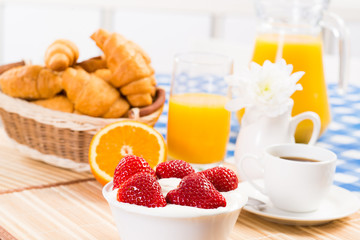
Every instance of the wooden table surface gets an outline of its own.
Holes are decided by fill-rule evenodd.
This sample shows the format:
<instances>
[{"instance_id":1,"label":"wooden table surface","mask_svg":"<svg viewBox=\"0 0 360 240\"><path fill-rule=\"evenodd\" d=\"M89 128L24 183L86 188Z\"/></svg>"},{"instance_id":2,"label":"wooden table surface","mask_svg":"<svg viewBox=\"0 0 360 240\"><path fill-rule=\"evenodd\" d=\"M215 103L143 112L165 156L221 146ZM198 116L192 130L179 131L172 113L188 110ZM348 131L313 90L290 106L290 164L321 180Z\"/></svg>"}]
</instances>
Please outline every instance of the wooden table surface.
<instances>
[{"instance_id":1,"label":"wooden table surface","mask_svg":"<svg viewBox=\"0 0 360 240\"><path fill-rule=\"evenodd\" d=\"M31 240L82 239L119 240L118 234L112 218L110 210L101 193L102 186L95 181L91 173L78 173L52 166L20 155L6 139L2 132L0 138L0 240ZM268 222L250 213L242 211L231 234L230 240L247 239L253 240L272 239L360 239L360 211L346 218L320 226L307 227L289 226Z\"/></svg>"}]
</instances>

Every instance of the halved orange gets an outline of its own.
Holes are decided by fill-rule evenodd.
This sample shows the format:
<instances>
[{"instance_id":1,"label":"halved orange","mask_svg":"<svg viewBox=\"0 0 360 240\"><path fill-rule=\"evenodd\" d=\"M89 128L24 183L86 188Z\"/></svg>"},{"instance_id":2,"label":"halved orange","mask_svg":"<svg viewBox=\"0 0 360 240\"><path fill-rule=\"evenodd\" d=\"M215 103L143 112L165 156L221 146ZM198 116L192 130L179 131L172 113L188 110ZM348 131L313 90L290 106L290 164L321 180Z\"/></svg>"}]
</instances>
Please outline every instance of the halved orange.
<instances>
[{"instance_id":1,"label":"halved orange","mask_svg":"<svg viewBox=\"0 0 360 240\"><path fill-rule=\"evenodd\" d=\"M96 133L91 142L89 150L89 162L92 173L99 182L104 185L112 180L115 169L121 159L126 155L130 154L143 157L153 169L158 164L166 160L166 144L161 134L152 127L146 124L140 122L129 120L124 120L113 123L106 126Z\"/></svg>"}]
</instances>

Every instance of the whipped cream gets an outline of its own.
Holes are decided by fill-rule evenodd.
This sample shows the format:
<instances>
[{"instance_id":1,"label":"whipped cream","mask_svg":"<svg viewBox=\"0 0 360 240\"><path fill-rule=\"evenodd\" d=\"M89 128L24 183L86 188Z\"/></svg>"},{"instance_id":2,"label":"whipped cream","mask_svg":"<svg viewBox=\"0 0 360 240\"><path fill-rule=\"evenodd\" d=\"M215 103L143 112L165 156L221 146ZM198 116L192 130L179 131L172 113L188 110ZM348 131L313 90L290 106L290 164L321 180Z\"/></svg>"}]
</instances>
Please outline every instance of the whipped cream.
<instances>
[{"instance_id":1,"label":"whipped cream","mask_svg":"<svg viewBox=\"0 0 360 240\"><path fill-rule=\"evenodd\" d=\"M161 187L162 193L164 196L165 197L166 197L167 193L172 190L177 188L180 183L182 179L180 178L161 178L163 179L159 179L158 181Z\"/></svg>"},{"instance_id":2,"label":"whipped cream","mask_svg":"<svg viewBox=\"0 0 360 240\"><path fill-rule=\"evenodd\" d=\"M159 216L170 217L196 217L201 216L218 214L230 212L240 208L247 202L247 197L237 189L227 192L220 192L225 197L226 201L226 207L221 207L214 209L205 209L193 207L177 205L173 204L168 204L164 207L154 208L150 208L133 204L123 203L117 201L117 189L112 190L112 184L109 184L104 190L104 195L107 200L116 206L128 211L133 212L137 212L143 214ZM162 193L165 197L170 190L177 188L181 180L182 179L176 178L166 178L158 180L158 181L162 189Z\"/></svg>"}]
</instances>

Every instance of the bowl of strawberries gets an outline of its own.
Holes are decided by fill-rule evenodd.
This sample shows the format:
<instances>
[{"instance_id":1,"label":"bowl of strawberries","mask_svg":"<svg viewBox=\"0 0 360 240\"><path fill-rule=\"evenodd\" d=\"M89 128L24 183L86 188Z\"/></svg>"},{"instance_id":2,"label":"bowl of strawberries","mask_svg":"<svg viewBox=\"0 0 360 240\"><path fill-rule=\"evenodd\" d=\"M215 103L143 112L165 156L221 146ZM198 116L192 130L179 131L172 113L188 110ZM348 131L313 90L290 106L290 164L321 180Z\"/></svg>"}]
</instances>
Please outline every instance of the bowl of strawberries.
<instances>
[{"instance_id":1,"label":"bowl of strawberries","mask_svg":"<svg viewBox=\"0 0 360 240\"><path fill-rule=\"evenodd\" d=\"M242 208L247 203L247 196L237 188L239 180L233 171L225 167L216 167L199 172L195 171L191 165L181 160L174 160L161 163L153 170L143 158L127 154L119 163L115 171L113 180L103 187L103 194L109 205L121 239L128 240L146 239L151 240L184 240L224 240L228 239Z\"/></svg>"}]
</instances>

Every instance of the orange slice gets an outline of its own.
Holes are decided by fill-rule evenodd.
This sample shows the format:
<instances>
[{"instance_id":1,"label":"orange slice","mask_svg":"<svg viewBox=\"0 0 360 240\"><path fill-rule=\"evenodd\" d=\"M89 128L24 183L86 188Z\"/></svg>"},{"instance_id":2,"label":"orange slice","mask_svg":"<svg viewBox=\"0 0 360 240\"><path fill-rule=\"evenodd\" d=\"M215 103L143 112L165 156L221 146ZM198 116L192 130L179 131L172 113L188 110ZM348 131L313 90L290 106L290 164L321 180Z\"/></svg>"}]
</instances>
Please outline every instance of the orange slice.
<instances>
[{"instance_id":1,"label":"orange slice","mask_svg":"<svg viewBox=\"0 0 360 240\"><path fill-rule=\"evenodd\" d=\"M104 185L112 180L115 169L121 159L126 155L130 154L143 157L153 169L158 164L166 160L166 144L161 134L149 125L143 123L130 120L125 120L110 124L101 129L92 139L89 150L89 162L92 173L99 182Z\"/></svg>"}]
</instances>

